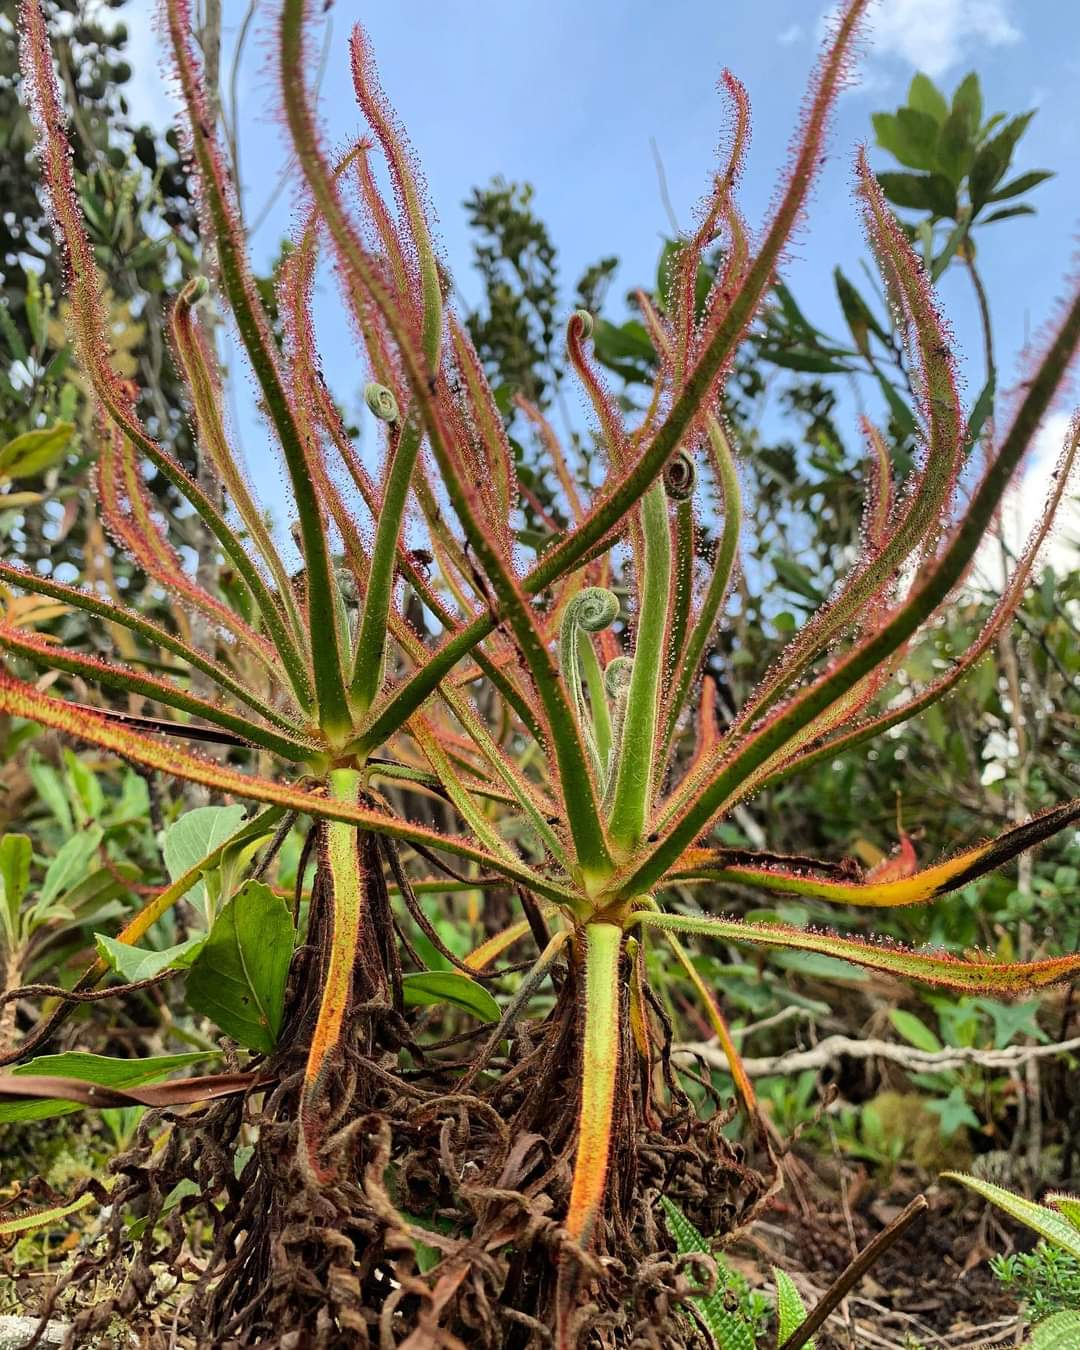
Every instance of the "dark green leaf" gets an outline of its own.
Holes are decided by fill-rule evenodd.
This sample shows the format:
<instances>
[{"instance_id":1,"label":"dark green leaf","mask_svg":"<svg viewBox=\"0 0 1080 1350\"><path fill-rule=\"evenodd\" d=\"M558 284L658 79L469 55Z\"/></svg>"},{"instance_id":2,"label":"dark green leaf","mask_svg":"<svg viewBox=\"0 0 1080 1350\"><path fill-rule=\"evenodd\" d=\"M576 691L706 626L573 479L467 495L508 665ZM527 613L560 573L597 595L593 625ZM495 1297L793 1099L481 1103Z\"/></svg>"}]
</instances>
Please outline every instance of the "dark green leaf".
<instances>
[{"instance_id":1,"label":"dark green leaf","mask_svg":"<svg viewBox=\"0 0 1080 1350\"><path fill-rule=\"evenodd\" d=\"M1054 171L1030 171L1013 179L992 193L987 200L993 202L997 202L1014 197L1031 190L1035 187L1055 176Z\"/></svg>"},{"instance_id":2,"label":"dark green leaf","mask_svg":"<svg viewBox=\"0 0 1080 1350\"><path fill-rule=\"evenodd\" d=\"M992 377L984 386L980 393L972 410L968 423L968 430L965 451L969 452L977 441L993 409L995 391Z\"/></svg>"},{"instance_id":3,"label":"dark green leaf","mask_svg":"<svg viewBox=\"0 0 1080 1350\"><path fill-rule=\"evenodd\" d=\"M772 561L779 580L788 590L802 596L819 606L824 602L824 596L819 588L815 585L812 577L806 568L783 555L774 555Z\"/></svg>"},{"instance_id":4,"label":"dark green leaf","mask_svg":"<svg viewBox=\"0 0 1080 1350\"><path fill-rule=\"evenodd\" d=\"M95 933L95 940L99 954L124 981L135 982L150 978L166 970L187 968L191 966L207 940L204 934L195 935L182 943L159 951L139 947L124 943L100 933Z\"/></svg>"},{"instance_id":5,"label":"dark green leaf","mask_svg":"<svg viewBox=\"0 0 1080 1350\"><path fill-rule=\"evenodd\" d=\"M888 404L892 418L903 436L908 439L916 433L916 423L914 413L895 388L884 375L878 372L878 380L884 396Z\"/></svg>"},{"instance_id":6,"label":"dark green leaf","mask_svg":"<svg viewBox=\"0 0 1080 1350\"><path fill-rule=\"evenodd\" d=\"M294 931L286 902L261 882L249 881L222 909L205 944L191 968L186 987L188 1005L209 1017L227 1034L249 1049L266 1053L273 1049L281 1027L286 983L294 945Z\"/></svg>"},{"instance_id":7,"label":"dark green leaf","mask_svg":"<svg viewBox=\"0 0 1080 1350\"><path fill-rule=\"evenodd\" d=\"M403 988L405 1003L409 1006L428 1006L448 1004L458 1007L486 1022L497 1021L500 1015L499 1006L489 991L482 985L457 971L427 971L403 976Z\"/></svg>"},{"instance_id":8,"label":"dark green leaf","mask_svg":"<svg viewBox=\"0 0 1080 1350\"><path fill-rule=\"evenodd\" d=\"M975 135L982 121L982 108L983 104L978 75L971 71L961 82L954 93L952 103L952 111L960 114L965 118L971 135Z\"/></svg>"},{"instance_id":9,"label":"dark green leaf","mask_svg":"<svg viewBox=\"0 0 1080 1350\"><path fill-rule=\"evenodd\" d=\"M1025 204L1002 209L994 212L984 218L982 223L986 224L1016 217L1036 214L1035 208Z\"/></svg>"},{"instance_id":10,"label":"dark green leaf","mask_svg":"<svg viewBox=\"0 0 1080 1350\"><path fill-rule=\"evenodd\" d=\"M981 148L972 167L971 193L973 208L977 210L984 204L1007 171L1017 144L1034 115L1034 110L1007 121L999 133Z\"/></svg>"},{"instance_id":11,"label":"dark green leaf","mask_svg":"<svg viewBox=\"0 0 1080 1350\"><path fill-rule=\"evenodd\" d=\"M949 106L944 96L928 76L920 72L913 77L908 92L908 105L913 108L932 117L940 126L945 120L949 111Z\"/></svg>"},{"instance_id":12,"label":"dark green leaf","mask_svg":"<svg viewBox=\"0 0 1080 1350\"><path fill-rule=\"evenodd\" d=\"M878 181L886 197L895 205L910 209L926 211L938 216L949 217L955 214L956 206L955 193L946 179L940 174L922 175L885 172L878 175Z\"/></svg>"},{"instance_id":13,"label":"dark green leaf","mask_svg":"<svg viewBox=\"0 0 1080 1350\"><path fill-rule=\"evenodd\" d=\"M795 348L787 349L764 347L760 350L762 357L780 367L808 373L847 373L852 369L849 365L820 352L804 348Z\"/></svg>"},{"instance_id":14,"label":"dark green leaf","mask_svg":"<svg viewBox=\"0 0 1080 1350\"><path fill-rule=\"evenodd\" d=\"M971 165L974 153L974 124L970 123L963 109L953 108L941 129L937 146L936 161L938 169L954 188L958 187Z\"/></svg>"},{"instance_id":15,"label":"dark green leaf","mask_svg":"<svg viewBox=\"0 0 1080 1350\"><path fill-rule=\"evenodd\" d=\"M869 355L869 334L873 333L884 344L888 345L888 336L854 285L844 275L838 266L834 271L834 279L839 301L856 347L864 355Z\"/></svg>"}]
</instances>

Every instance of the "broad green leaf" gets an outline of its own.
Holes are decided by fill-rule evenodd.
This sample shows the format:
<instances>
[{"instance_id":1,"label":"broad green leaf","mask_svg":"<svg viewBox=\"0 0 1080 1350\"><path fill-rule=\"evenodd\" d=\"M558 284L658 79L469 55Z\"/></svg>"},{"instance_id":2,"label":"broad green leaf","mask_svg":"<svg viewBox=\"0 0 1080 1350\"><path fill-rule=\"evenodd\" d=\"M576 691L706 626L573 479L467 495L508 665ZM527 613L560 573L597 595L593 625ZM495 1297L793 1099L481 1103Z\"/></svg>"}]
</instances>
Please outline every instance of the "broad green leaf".
<instances>
[{"instance_id":1,"label":"broad green leaf","mask_svg":"<svg viewBox=\"0 0 1080 1350\"><path fill-rule=\"evenodd\" d=\"M958 187L971 166L974 152L973 139L974 127L962 109L954 107L941 129L937 149L936 159L939 172L954 188Z\"/></svg>"},{"instance_id":2,"label":"broad green leaf","mask_svg":"<svg viewBox=\"0 0 1080 1350\"><path fill-rule=\"evenodd\" d=\"M274 1047L281 1027L286 983L294 945L294 931L286 902L261 882L249 881L223 908L191 968L186 987L188 1005L212 1019L228 1035L251 1050L269 1053Z\"/></svg>"},{"instance_id":3,"label":"broad green leaf","mask_svg":"<svg viewBox=\"0 0 1080 1350\"><path fill-rule=\"evenodd\" d=\"M31 752L28 762L28 770L37 795L43 800L60 823L66 836L74 833L74 823L69 802L60 776L54 768L43 760L38 754Z\"/></svg>"},{"instance_id":4,"label":"broad green leaf","mask_svg":"<svg viewBox=\"0 0 1080 1350\"><path fill-rule=\"evenodd\" d=\"M95 933L95 940L99 954L115 972L128 982L136 982L150 978L168 969L185 969L191 966L208 939L202 934L189 938L184 942L159 951L143 948L120 942L102 933Z\"/></svg>"},{"instance_id":5,"label":"broad green leaf","mask_svg":"<svg viewBox=\"0 0 1080 1350\"><path fill-rule=\"evenodd\" d=\"M896 114L896 135L902 141L906 154L902 162L913 168L932 170L935 166L934 154L939 134L939 126L933 116L910 107L900 108Z\"/></svg>"},{"instance_id":6,"label":"broad green leaf","mask_svg":"<svg viewBox=\"0 0 1080 1350\"><path fill-rule=\"evenodd\" d=\"M908 93L908 105L913 108L932 117L940 126L945 120L949 111L949 106L944 96L926 74L919 72L912 79Z\"/></svg>"},{"instance_id":7,"label":"broad green leaf","mask_svg":"<svg viewBox=\"0 0 1080 1350\"><path fill-rule=\"evenodd\" d=\"M932 166L927 157L927 129L932 130L933 138L930 142L931 147L938 136L938 127L932 118L914 109L903 109L896 113L876 113L871 117L879 145L907 168L924 169ZM910 124L906 125L908 118L912 119ZM908 114L903 120L901 114Z\"/></svg>"},{"instance_id":8,"label":"broad green leaf","mask_svg":"<svg viewBox=\"0 0 1080 1350\"><path fill-rule=\"evenodd\" d=\"M119 1089L134 1088L165 1079L180 1070L211 1057L216 1057L217 1052L204 1050L174 1055L125 1059L78 1052L68 1052L41 1056L7 1070L13 1075L60 1077L74 1078L101 1086ZM68 1114L85 1109L81 1104L57 1099L45 1099L33 1101L0 1100L0 1123L27 1122Z\"/></svg>"},{"instance_id":9,"label":"broad green leaf","mask_svg":"<svg viewBox=\"0 0 1080 1350\"><path fill-rule=\"evenodd\" d=\"M899 207L930 212L934 211L934 197L930 185L930 175L893 172L884 172L877 175L882 190L891 203Z\"/></svg>"},{"instance_id":10,"label":"broad green leaf","mask_svg":"<svg viewBox=\"0 0 1080 1350\"><path fill-rule=\"evenodd\" d=\"M932 1053L939 1052L942 1048L941 1042L932 1030L913 1014L902 1009L894 1009L889 1012L890 1021L901 1036L918 1049Z\"/></svg>"},{"instance_id":11,"label":"broad green leaf","mask_svg":"<svg viewBox=\"0 0 1080 1350\"><path fill-rule=\"evenodd\" d=\"M1076 1350L1080 1345L1080 1311L1072 1310L1061 1310L1033 1326L1030 1350Z\"/></svg>"},{"instance_id":12,"label":"broad green leaf","mask_svg":"<svg viewBox=\"0 0 1080 1350\"><path fill-rule=\"evenodd\" d=\"M245 809L242 805L234 804L227 806L207 806L188 811L165 829L163 843L163 855L170 877L174 881L198 863L239 829L245 817ZM213 916L207 905L205 882L200 882L190 893L191 902L205 908L208 920Z\"/></svg>"},{"instance_id":13,"label":"broad green leaf","mask_svg":"<svg viewBox=\"0 0 1080 1350\"><path fill-rule=\"evenodd\" d=\"M778 1327L778 1345L782 1345L797 1329L805 1321L807 1314L802 1298L790 1277L778 1267L772 1267L776 1283ZM816 1340L812 1338L806 1342L807 1350L814 1350Z\"/></svg>"},{"instance_id":14,"label":"broad green leaf","mask_svg":"<svg viewBox=\"0 0 1080 1350\"><path fill-rule=\"evenodd\" d=\"M486 987L458 971L429 971L408 974L403 977L403 992L406 1005L417 1006L448 1004L458 1007L486 1022L499 1020L499 1006Z\"/></svg>"},{"instance_id":15,"label":"broad green leaf","mask_svg":"<svg viewBox=\"0 0 1080 1350\"><path fill-rule=\"evenodd\" d=\"M989 196L988 201L995 202L1005 200L1022 194L1028 191L1055 176L1054 171L1031 171L1018 176L996 190Z\"/></svg>"},{"instance_id":16,"label":"broad green leaf","mask_svg":"<svg viewBox=\"0 0 1080 1350\"><path fill-rule=\"evenodd\" d=\"M103 837L101 828L94 828L74 835L60 849L47 868L35 910L42 911L65 893L84 879Z\"/></svg>"},{"instance_id":17,"label":"broad green leaf","mask_svg":"<svg viewBox=\"0 0 1080 1350\"><path fill-rule=\"evenodd\" d=\"M30 477L41 473L62 459L75 429L71 422L57 422L51 427L26 432L7 442L0 450L0 477L15 479Z\"/></svg>"},{"instance_id":18,"label":"broad green leaf","mask_svg":"<svg viewBox=\"0 0 1080 1350\"><path fill-rule=\"evenodd\" d=\"M661 1201L666 1223L680 1255L699 1253L712 1256L718 1271L717 1287L711 1295L693 1299L693 1303L716 1340L720 1350L754 1350L755 1339L752 1330L741 1315L725 1307L724 1296L731 1283L731 1273L720 1256L710 1252L708 1243L679 1207L663 1195Z\"/></svg>"},{"instance_id":19,"label":"broad green leaf","mask_svg":"<svg viewBox=\"0 0 1080 1350\"><path fill-rule=\"evenodd\" d=\"M983 104L979 80L977 73L971 72L964 77L954 93L952 101L952 110L961 114L965 119L973 136L981 124Z\"/></svg>"},{"instance_id":20,"label":"broad green leaf","mask_svg":"<svg viewBox=\"0 0 1080 1350\"><path fill-rule=\"evenodd\" d=\"M1045 1239L1080 1260L1080 1233L1068 1220L1055 1210L1031 1201L995 1184L962 1173L944 1172L941 1176L957 1181L988 1200Z\"/></svg>"},{"instance_id":21,"label":"broad green leaf","mask_svg":"<svg viewBox=\"0 0 1080 1350\"><path fill-rule=\"evenodd\" d=\"M3 920L9 943L15 945L18 928L18 918L23 899L28 889L32 847L29 837L21 834L9 834L0 839L0 895L3 905Z\"/></svg>"}]
</instances>

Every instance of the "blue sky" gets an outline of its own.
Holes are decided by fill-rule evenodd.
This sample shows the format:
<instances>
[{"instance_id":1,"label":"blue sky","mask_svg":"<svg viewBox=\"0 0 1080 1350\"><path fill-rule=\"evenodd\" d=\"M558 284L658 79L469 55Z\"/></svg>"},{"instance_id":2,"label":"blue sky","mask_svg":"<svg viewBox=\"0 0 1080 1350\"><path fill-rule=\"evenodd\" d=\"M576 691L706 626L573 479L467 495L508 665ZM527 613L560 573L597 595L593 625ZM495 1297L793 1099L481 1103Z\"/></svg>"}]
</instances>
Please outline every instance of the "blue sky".
<instances>
[{"instance_id":1,"label":"blue sky","mask_svg":"<svg viewBox=\"0 0 1080 1350\"><path fill-rule=\"evenodd\" d=\"M347 33L358 18L368 27L384 87L397 108L426 176L447 261L466 300L476 300L463 202L471 189L498 174L534 183L536 209L550 224L568 293L581 269L604 254L623 260L612 296L653 277L661 235L669 230L649 144L656 140L677 218L685 225L708 181L724 116L715 81L726 64L745 82L753 105L753 139L740 202L753 229L766 217L817 48L823 6L801 0L677 0L663 5L647 0L483 0L373 4L335 0L321 106L332 140L346 140L359 126L348 75ZM1017 169L1054 168L1060 173L1033 196L1040 214L984 230L981 260L992 296L1003 380L1016 374L1018 354L1062 293L1080 219L1080 104L1074 94L1080 70L1080 7L1053 0L879 0L856 84L840 101L826 167L784 273L806 312L824 328L843 333L830 278L837 262L853 275L864 249L850 190L855 147L871 137L870 112L901 103L913 71L922 67L949 92L969 68L980 72L988 111L1040 109L1016 161ZM266 59L275 0L262 0L258 30L240 73L244 186L249 220L259 212L284 162L273 75ZM152 0L133 0L123 12L132 31L135 110L161 124L172 114L153 50ZM982 383L973 300L960 269L941 288L973 397ZM326 372L339 396L355 403L361 375L329 323ZM256 256L264 263L292 222L287 192L255 238ZM258 479L267 451L263 434L241 407L238 419L248 463ZM233 36L246 0L224 0L226 27ZM874 150L875 167L896 167ZM320 317L332 320L335 307L324 303Z\"/></svg>"}]
</instances>

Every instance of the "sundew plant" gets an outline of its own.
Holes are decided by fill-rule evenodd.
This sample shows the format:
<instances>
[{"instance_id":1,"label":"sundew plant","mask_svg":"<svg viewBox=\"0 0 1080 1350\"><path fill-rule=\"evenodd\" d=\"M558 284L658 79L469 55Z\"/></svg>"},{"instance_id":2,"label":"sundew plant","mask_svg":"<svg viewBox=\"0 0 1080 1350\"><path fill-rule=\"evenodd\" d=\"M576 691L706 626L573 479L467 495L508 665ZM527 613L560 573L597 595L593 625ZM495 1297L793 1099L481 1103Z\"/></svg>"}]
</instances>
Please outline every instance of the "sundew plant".
<instances>
[{"instance_id":1,"label":"sundew plant","mask_svg":"<svg viewBox=\"0 0 1080 1350\"><path fill-rule=\"evenodd\" d=\"M0 709L175 779L260 806L233 843L282 837L297 819L310 821L314 884L279 1034L231 1074L185 1081L173 1102L215 1102L179 1118L162 1143L146 1122L108 1197L118 1217L141 1187L160 1216L166 1193L186 1178L210 1228L185 1315L206 1343L417 1346L703 1343L658 1207L663 1194L702 1232L726 1234L749 1220L775 1184L769 1140L722 1015L723 989L707 987L681 940L816 952L926 984L1004 996L1052 985L1080 972L1080 954L1016 963L905 949L887 942L721 917L729 885L875 908L921 904L967 884L1080 819L1075 799L920 871L905 863L861 877L830 861L714 847L711 829L760 789L878 736L948 695L1011 620L1068 484L1080 436L1074 422L1036 527L983 631L928 685L897 702L892 681L912 643L956 595L1080 343L1080 294L1071 293L1046 331L978 475L966 473L970 438L950 341L923 268L860 152L856 201L916 377L921 452L907 481L897 482L885 434L867 422L863 550L842 583L790 643L728 726L719 725L713 682L700 679L739 565L740 475L724 419L725 380L802 220L869 1L848 0L822 50L769 218L751 231L735 199L750 123L744 87L724 73L731 135L690 234L678 243L664 310L639 297L659 368L647 409L630 424L593 361L587 312L568 318L566 354L590 406L604 479L592 492L538 409L520 400L572 522L530 554L515 535L519 497L507 428L466 330L449 305L421 184L358 27L348 49L363 131L344 153L329 153L310 92L312 4L279 0L274 29L280 105L306 195L306 218L278 281L279 342L256 288L194 41L189 0L166 0L162 24L182 98L210 268L178 289L169 323L200 447L230 503L223 511L155 439L110 361L99 271L84 229L46 33L36 0L23 0L21 53L57 246L63 253L77 354L99 409L99 509L113 541L169 596L172 623L27 569L0 564L0 581L80 609L144 653L167 653L168 673L83 653L11 625L0 629L10 663L0 679ZM304 569L292 576L247 485L220 414L221 378L200 312L214 303L230 315L287 472ZM722 1045L763 1171L694 1108L670 1062L673 1027L650 981L649 950L660 946L685 970ZM328 253L367 369L366 403L381 446L377 467L363 462L322 375L311 313L312 280ZM207 590L184 568L145 486L144 464L166 477L215 538L230 588ZM80 1315L84 1333L166 1296L147 1274L181 1250L176 1221L142 1224L123 1292ZM433 1042L405 988L421 962L409 923L440 950L452 1001L492 1021ZM440 939L419 897L455 887L485 891L505 919L464 959ZM131 945L223 855L220 849L128 920L116 940ZM428 795L449 804L458 834L420 823L408 807ZM23 1060L43 1046L65 1015L61 1007L16 1051ZM719 245L722 261L703 305L696 295L700 264ZM63 698L64 676L102 691L93 708ZM128 1239L117 1217L108 1258L122 1264ZM118 710L113 695L137 695L154 715ZM62 674L50 693L31 682L31 666ZM109 974L99 961L77 983L79 997ZM254 1150L234 1167L235 1143L249 1126ZM194 619L217 636L207 650L192 643Z\"/></svg>"}]
</instances>

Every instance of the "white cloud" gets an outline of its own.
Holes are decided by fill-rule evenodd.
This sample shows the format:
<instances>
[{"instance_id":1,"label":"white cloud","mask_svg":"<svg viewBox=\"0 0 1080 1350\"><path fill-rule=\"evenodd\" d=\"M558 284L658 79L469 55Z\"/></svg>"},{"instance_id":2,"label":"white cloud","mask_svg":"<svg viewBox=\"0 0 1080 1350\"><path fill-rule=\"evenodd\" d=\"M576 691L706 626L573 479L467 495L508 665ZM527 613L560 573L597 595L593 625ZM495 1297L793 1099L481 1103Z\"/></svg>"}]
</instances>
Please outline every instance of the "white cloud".
<instances>
[{"instance_id":1,"label":"white cloud","mask_svg":"<svg viewBox=\"0 0 1080 1350\"><path fill-rule=\"evenodd\" d=\"M936 78L971 55L978 46L1006 46L1020 41L1021 33L1010 17L1010 0L882 0L871 14L871 41L874 54L893 56Z\"/></svg>"},{"instance_id":2,"label":"white cloud","mask_svg":"<svg viewBox=\"0 0 1080 1350\"><path fill-rule=\"evenodd\" d=\"M792 45L798 42L803 36L803 30L801 25L797 23L793 23L777 34L776 41L783 46Z\"/></svg>"}]
</instances>

